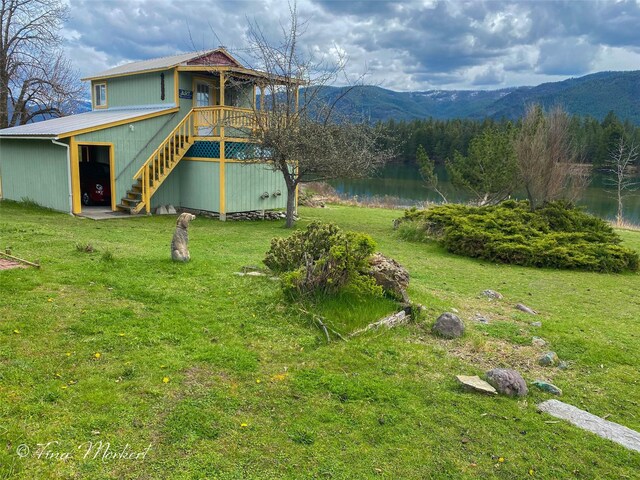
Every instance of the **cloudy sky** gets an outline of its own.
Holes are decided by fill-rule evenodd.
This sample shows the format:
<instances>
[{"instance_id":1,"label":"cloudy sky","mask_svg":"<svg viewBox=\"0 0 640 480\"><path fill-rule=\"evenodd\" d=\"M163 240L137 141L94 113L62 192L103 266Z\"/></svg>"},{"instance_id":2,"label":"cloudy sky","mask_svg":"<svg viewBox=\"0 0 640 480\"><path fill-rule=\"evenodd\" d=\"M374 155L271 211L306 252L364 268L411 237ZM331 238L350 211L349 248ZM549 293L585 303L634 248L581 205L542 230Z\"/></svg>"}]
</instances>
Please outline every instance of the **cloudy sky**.
<instances>
[{"instance_id":1,"label":"cloudy sky","mask_svg":"<svg viewBox=\"0 0 640 480\"><path fill-rule=\"evenodd\" d=\"M604 70L640 70L640 0L506 1L455 0L383 1L298 0L299 19L308 21L300 51L329 59L343 51L348 55L347 72L352 79L367 73L365 82L400 91L438 89L492 89L522 85L535 85ZM229 1L207 0L68 0L71 7L71 18L65 29L66 49L83 77L126 62L225 45L231 52L246 57L246 39L248 20L258 22L273 41L278 41L279 24L288 22L289 14L286 0Z\"/></svg>"}]
</instances>

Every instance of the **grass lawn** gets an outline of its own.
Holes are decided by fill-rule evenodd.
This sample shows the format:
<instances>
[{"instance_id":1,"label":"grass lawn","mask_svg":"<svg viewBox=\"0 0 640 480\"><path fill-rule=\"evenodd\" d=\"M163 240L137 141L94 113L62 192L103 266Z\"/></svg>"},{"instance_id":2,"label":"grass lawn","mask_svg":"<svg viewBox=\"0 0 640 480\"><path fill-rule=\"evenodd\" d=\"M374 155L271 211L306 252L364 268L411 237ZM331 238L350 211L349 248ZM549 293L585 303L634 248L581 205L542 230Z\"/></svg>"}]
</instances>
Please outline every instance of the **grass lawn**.
<instances>
[{"instance_id":1,"label":"grass lawn","mask_svg":"<svg viewBox=\"0 0 640 480\"><path fill-rule=\"evenodd\" d=\"M465 393L456 384L455 374L481 374L494 367L518 368L528 382L543 377L565 390L562 400L640 431L640 274L612 275L497 265L448 254L436 244L409 243L397 238L391 224L400 211L337 206L324 209L301 209L302 226L313 220L334 221L344 228L368 232L378 242L379 250L403 263L412 275L410 297L428 307L424 322L328 344L308 315L282 301L277 281L233 275L245 265L259 265L272 237L287 234L281 222L227 223L200 218L190 225L190 264L171 263L169 247L176 217L145 217L97 222L4 202L0 204L0 248L11 247L14 255L42 262L42 269L0 270L0 478L223 478L347 478L638 478L640 455L536 411L536 403L550 397L534 388L524 400ZM391 306L384 302L364 302L352 309L346 299L304 309L322 312L338 329L375 320ZM430 326L441 312L456 308L468 327L461 340L447 341L430 336ZM536 366L536 358L550 348L571 365L567 371ZM113 454L148 452L139 459L102 458L107 441ZM625 244L640 251L640 232L621 231ZM478 294L487 287L502 292L505 300L492 302ZM537 318L512 308L520 301L541 312ZM476 312L491 317L489 326L469 320ZM550 343L543 349L530 345L534 334ZM75 244L93 244L96 253L79 252ZM529 324L540 319L540 329Z\"/></svg>"}]
</instances>

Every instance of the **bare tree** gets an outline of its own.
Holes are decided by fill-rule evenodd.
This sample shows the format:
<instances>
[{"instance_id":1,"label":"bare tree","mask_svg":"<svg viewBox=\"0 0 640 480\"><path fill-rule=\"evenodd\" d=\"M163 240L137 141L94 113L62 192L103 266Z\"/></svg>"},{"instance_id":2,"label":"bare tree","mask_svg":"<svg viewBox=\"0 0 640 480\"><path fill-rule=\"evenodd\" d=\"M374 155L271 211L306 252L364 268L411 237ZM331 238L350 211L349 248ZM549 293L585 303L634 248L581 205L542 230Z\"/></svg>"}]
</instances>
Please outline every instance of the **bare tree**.
<instances>
[{"instance_id":1,"label":"bare tree","mask_svg":"<svg viewBox=\"0 0 640 480\"><path fill-rule=\"evenodd\" d=\"M625 141L624 137L620 137L614 149L610 152L608 161L606 165L606 170L611 176L605 180L606 184L613 189L612 192L617 201L617 207L616 224L620 227L623 223L623 206L625 198L638 189L640 183L637 179L633 178L632 169L638 158L638 146L632 142L629 144Z\"/></svg>"},{"instance_id":2,"label":"bare tree","mask_svg":"<svg viewBox=\"0 0 640 480\"><path fill-rule=\"evenodd\" d=\"M287 189L287 207L286 226L291 227L294 223L296 189L300 183L338 178L366 177L392 157L392 151L381 147L383 130L345 117L336 117L335 104L349 92L351 88L345 88L331 101L327 100L325 87L335 81L342 72L345 62L344 56L339 53L332 63L324 60L314 61L311 55L303 55L300 51L300 40L304 33L306 24L299 21L296 3L289 5L290 14L289 23L281 26L281 39L277 42L270 41L256 22L249 22L249 34L250 53L255 60L255 69L264 73L260 83L260 99L259 106L254 105L255 126L252 140L261 146L256 153L260 160L273 169L282 173Z\"/></svg>"},{"instance_id":3,"label":"bare tree","mask_svg":"<svg viewBox=\"0 0 640 480\"><path fill-rule=\"evenodd\" d=\"M416 154L416 161L419 167L420 174L427 187L436 192L441 198L444 203L448 203L447 198L440 189L438 176L435 170L435 162L430 159L422 144L420 144L417 149Z\"/></svg>"},{"instance_id":4,"label":"bare tree","mask_svg":"<svg viewBox=\"0 0 640 480\"><path fill-rule=\"evenodd\" d=\"M67 17L68 7L62 0L0 0L0 129L26 123L39 116L56 117L71 113L75 107L75 101L82 89L76 74L60 50L61 40L59 31Z\"/></svg>"},{"instance_id":5,"label":"bare tree","mask_svg":"<svg viewBox=\"0 0 640 480\"><path fill-rule=\"evenodd\" d=\"M569 116L562 108L556 107L546 114L540 105L531 105L527 110L514 143L520 177L530 203L531 211L547 202L563 199L574 202L588 184L588 172L580 162L580 154L571 137Z\"/></svg>"}]
</instances>

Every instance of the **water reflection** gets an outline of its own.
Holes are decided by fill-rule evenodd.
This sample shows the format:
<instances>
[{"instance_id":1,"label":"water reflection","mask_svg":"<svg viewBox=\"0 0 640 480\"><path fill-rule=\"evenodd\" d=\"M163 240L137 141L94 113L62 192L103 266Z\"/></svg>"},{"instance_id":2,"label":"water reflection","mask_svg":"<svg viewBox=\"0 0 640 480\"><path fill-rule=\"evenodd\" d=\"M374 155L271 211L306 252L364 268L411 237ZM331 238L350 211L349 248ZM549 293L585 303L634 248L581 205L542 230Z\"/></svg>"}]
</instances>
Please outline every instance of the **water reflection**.
<instances>
[{"instance_id":1,"label":"water reflection","mask_svg":"<svg viewBox=\"0 0 640 480\"><path fill-rule=\"evenodd\" d=\"M389 196L400 198L403 204L412 205L426 201L440 201L440 197L434 192L426 188L420 176L417 166L409 164L395 163L388 165L373 178L346 180L335 180L329 183L339 192L349 196L368 197L376 196L380 197ZM600 173L594 173L592 181L578 203L584 206L589 212L602 218L614 219L617 211L616 201L610 193L605 189L605 176ZM456 202L469 200L469 196L459 191L454 190L443 167L439 167L437 171L441 190L447 197L449 201ZM640 223L640 191L635 193L626 199L624 215L625 220L636 224ZM519 194L518 198L524 198L524 194Z\"/></svg>"}]
</instances>

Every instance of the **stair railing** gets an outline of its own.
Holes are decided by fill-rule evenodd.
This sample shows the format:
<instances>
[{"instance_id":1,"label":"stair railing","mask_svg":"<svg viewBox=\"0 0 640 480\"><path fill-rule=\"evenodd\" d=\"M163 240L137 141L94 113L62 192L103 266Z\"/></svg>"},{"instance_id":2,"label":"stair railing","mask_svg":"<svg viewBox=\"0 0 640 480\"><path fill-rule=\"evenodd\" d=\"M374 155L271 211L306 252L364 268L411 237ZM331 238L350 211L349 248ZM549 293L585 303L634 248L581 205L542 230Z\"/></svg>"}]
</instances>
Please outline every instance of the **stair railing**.
<instances>
[{"instance_id":1,"label":"stair railing","mask_svg":"<svg viewBox=\"0 0 640 480\"><path fill-rule=\"evenodd\" d=\"M181 149L180 144L186 147L190 145L193 141L194 125L194 117L192 109L176 126L167 136L164 140L145 162L133 177L134 181L140 180L142 192L141 196L142 200L135 208L136 213L145 208L148 214L150 211L150 198L164 180L172 170L177 162L172 161Z\"/></svg>"}]
</instances>

